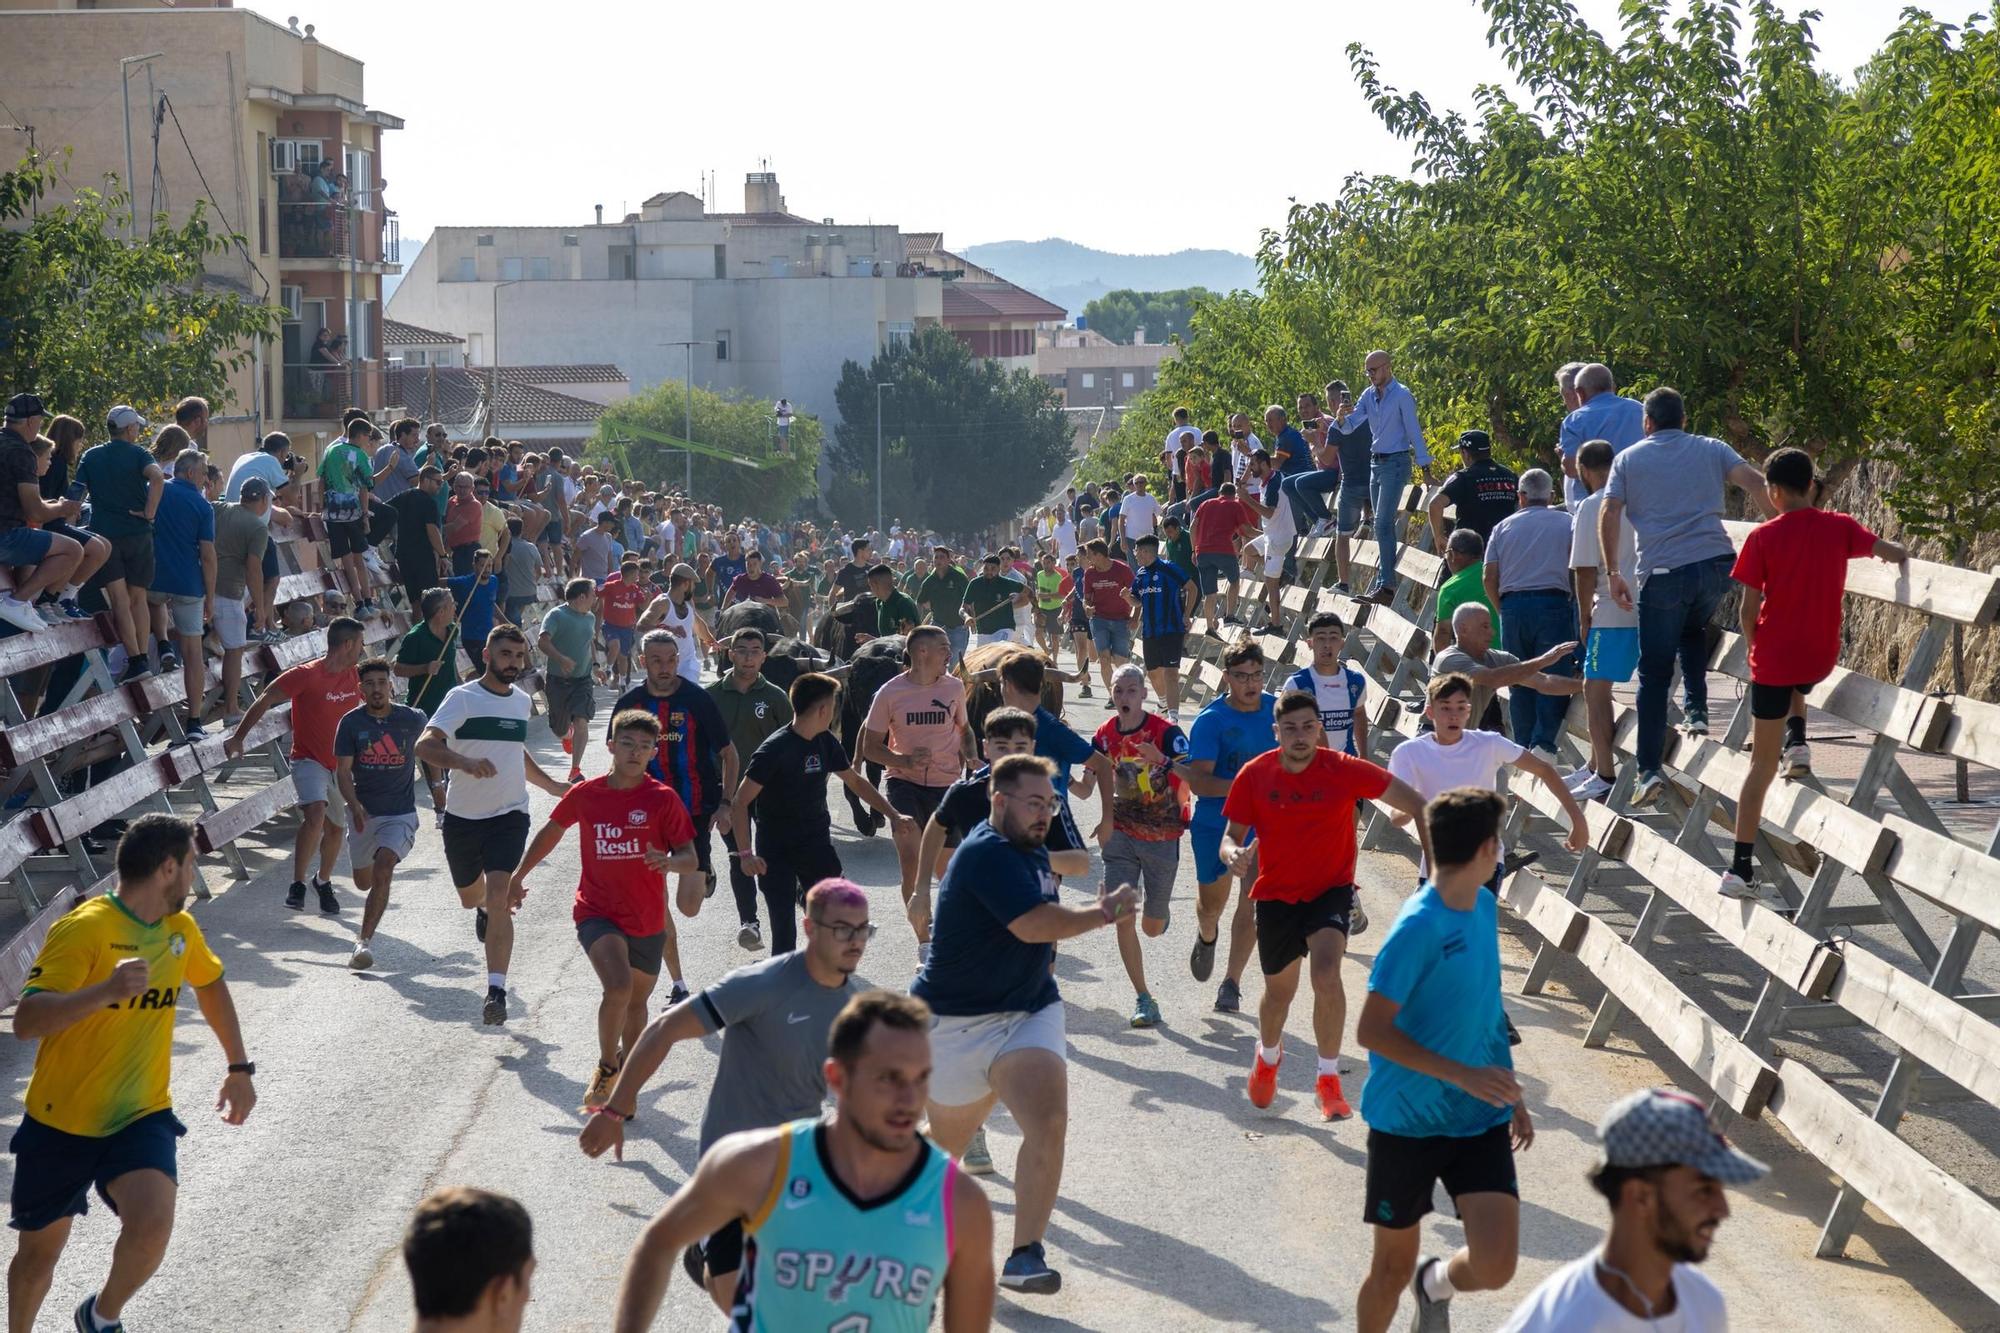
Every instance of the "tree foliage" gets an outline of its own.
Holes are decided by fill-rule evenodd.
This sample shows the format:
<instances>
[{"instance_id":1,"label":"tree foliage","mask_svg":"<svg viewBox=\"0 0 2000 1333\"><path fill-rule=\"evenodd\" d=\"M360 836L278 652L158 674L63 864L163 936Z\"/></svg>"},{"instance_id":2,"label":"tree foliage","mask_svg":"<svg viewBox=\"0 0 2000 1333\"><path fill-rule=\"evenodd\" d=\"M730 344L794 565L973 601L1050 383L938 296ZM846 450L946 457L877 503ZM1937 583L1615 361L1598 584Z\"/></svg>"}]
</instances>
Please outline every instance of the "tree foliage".
<instances>
[{"instance_id":1,"label":"tree foliage","mask_svg":"<svg viewBox=\"0 0 2000 1333\"><path fill-rule=\"evenodd\" d=\"M1198 302L1212 298L1215 294L1200 286L1172 291L1142 292L1126 289L1113 290L1086 304L1084 311L1086 324L1117 344L1132 344L1137 330L1144 328L1148 343L1164 343L1176 338L1185 341L1189 332L1191 315Z\"/></svg>"},{"instance_id":2,"label":"tree foliage","mask_svg":"<svg viewBox=\"0 0 2000 1333\"><path fill-rule=\"evenodd\" d=\"M255 340L276 335L282 311L217 287L205 272L209 260L241 241L211 228L203 200L178 225L163 213L135 240L124 239L131 199L115 178L107 177L104 189L72 189L56 164L32 157L0 177L0 380L10 391L34 390L58 410L99 422L111 406L129 402L157 420L183 395L202 395L219 407L230 402L228 376L251 359Z\"/></svg>"},{"instance_id":3,"label":"tree foliage","mask_svg":"<svg viewBox=\"0 0 2000 1333\"><path fill-rule=\"evenodd\" d=\"M690 404L681 383L668 381L618 403L604 414L586 452L591 461L613 465L619 475L639 479L654 489L682 491L689 466L686 454L670 445L633 435L633 427L722 448L749 459L765 460L774 457L774 435L766 404L722 395L695 386ZM692 462L693 496L702 503L717 503L730 518L747 514L770 522L787 518L798 499L811 493L823 435L818 419L802 414L795 417L789 432L790 457L770 469L759 469L696 453ZM691 410L691 436L682 433Z\"/></svg>"},{"instance_id":4,"label":"tree foliage","mask_svg":"<svg viewBox=\"0 0 2000 1333\"><path fill-rule=\"evenodd\" d=\"M894 384L880 394L884 517L922 523L947 532L970 533L1013 517L1043 496L1070 459L1072 431L1053 390L1025 370L1007 371L991 360L974 357L954 335L931 326L873 358L868 367L846 361L835 394L841 417L831 451L832 485L826 498L842 522L873 525L876 514L877 385Z\"/></svg>"}]
</instances>

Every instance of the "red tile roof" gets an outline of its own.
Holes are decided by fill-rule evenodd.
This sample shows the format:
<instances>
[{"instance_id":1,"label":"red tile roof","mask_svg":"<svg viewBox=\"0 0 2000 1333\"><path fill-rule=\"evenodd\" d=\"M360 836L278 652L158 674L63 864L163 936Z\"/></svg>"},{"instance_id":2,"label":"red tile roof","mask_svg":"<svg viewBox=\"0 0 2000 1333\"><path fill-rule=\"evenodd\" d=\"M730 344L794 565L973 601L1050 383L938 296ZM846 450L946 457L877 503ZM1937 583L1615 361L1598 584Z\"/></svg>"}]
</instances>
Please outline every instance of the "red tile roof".
<instances>
[{"instance_id":1,"label":"red tile roof","mask_svg":"<svg viewBox=\"0 0 2000 1333\"><path fill-rule=\"evenodd\" d=\"M506 368L502 367L499 391L499 414L503 433L507 425L550 424L562 425L595 423L606 410L599 404L510 379ZM471 418L489 381L487 368L443 367L406 373L405 384L420 401L410 406L423 406L429 412L431 376L435 377L436 408L433 415L450 421Z\"/></svg>"},{"instance_id":2,"label":"red tile roof","mask_svg":"<svg viewBox=\"0 0 2000 1333\"><path fill-rule=\"evenodd\" d=\"M562 383L585 384L607 384L628 382L629 376L613 363L592 363L576 365L501 366L499 370L502 377L526 384L543 385Z\"/></svg>"},{"instance_id":3,"label":"red tile roof","mask_svg":"<svg viewBox=\"0 0 2000 1333\"><path fill-rule=\"evenodd\" d=\"M1058 321L1067 317L1065 309L1012 284L952 282L945 284L943 291L942 316L945 322L984 322L998 319L1013 320Z\"/></svg>"},{"instance_id":4,"label":"red tile roof","mask_svg":"<svg viewBox=\"0 0 2000 1333\"><path fill-rule=\"evenodd\" d=\"M463 343L464 339L455 335L385 318L382 322L382 342L386 345L434 345L449 346Z\"/></svg>"}]
</instances>

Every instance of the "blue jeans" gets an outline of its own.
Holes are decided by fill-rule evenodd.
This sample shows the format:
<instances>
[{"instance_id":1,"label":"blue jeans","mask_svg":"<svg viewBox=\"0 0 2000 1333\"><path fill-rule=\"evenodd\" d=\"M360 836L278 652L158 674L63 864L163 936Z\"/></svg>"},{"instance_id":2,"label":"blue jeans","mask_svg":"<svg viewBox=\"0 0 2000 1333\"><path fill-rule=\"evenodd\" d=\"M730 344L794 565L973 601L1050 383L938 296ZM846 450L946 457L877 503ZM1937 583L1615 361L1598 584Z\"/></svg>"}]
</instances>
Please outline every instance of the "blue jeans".
<instances>
[{"instance_id":1,"label":"blue jeans","mask_svg":"<svg viewBox=\"0 0 2000 1333\"><path fill-rule=\"evenodd\" d=\"M1402 507L1412 474L1412 450L1396 453L1375 455L1371 464L1370 487L1378 552L1379 571L1373 588L1394 590L1397 583L1395 568L1399 551L1398 538L1402 516Z\"/></svg>"},{"instance_id":2,"label":"blue jeans","mask_svg":"<svg viewBox=\"0 0 2000 1333\"><path fill-rule=\"evenodd\" d=\"M1342 473L1338 467L1296 473L1281 483L1281 492L1290 500L1298 532L1303 536L1315 524L1332 516L1326 497L1340 489Z\"/></svg>"},{"instance_id":3,"label":"blue jeans","mask_svg":"<svg viewBox=\"0 0 2000 1333\"><path fill-rule=\"evenodd\" d=\"M1667 704L1676 656L1681 664L1688 707L1706 709L1707 628L1728 587L1734 558L1723 556L1643 576L1636 599L1639 627L1637 764L1643 773L1660 769L1665 746Z\"/></svg>"},{"instance_id":4,"label":"blue jeans","mask_svg":"<svg viewBox=\"0 0 2000 1333\"><path fill-rule=\"evenodd\" d=\"M954 626L949 624L945 629L949 644L951 664L955 665L963 659L969 642L969 628L962 623Z\"/></svg>"},{"instance_id":5,"label":"blue jeans","mask_svg":"<svg viewBox=\"0 0 2000 1333\"><path fill-rule=\"evenodd\" d=\"M1573 600L1568 594L1551 590L1511 592L1500 597L1503 650L1526 661L1576 637L1576 614ZM1520 683L1510 689L1510 722L1515 742L1525 747L1555 750L1570 702L1568 695L1544 695ZM1574 654L1548 668L1546 674L1567 676L1576 674Z\"/></svg>"},{"instance_id":6,"label":"blue jeans","mask_svg":"<svg viewBox=\"0 0 2000 1333\"><path fill-rule=\"evenodd\" d=\"M1358 532L1363 510L1372 504L1367 477L1344 479L1338 494L1337 507L1337 527L1340 534L1350 536Z\"/></svg>"}]
</instances>

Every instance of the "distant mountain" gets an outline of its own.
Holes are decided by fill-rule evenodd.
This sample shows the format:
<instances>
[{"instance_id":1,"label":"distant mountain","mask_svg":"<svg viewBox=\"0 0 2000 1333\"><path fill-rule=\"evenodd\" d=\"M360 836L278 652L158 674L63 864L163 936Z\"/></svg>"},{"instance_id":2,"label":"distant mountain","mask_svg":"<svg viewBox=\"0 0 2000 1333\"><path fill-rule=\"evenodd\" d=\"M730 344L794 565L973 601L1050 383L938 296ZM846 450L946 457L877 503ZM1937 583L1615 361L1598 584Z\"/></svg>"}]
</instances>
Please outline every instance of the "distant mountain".
<instances>
[{"instance_id":1,"label":"distant mountain","mask_svg":"<svg viewBox=\"0 0 2000 1333\"><path fill-rule=\"evenodd\" d=\"M963 247L963 256L1069 310L1072 317L1082 312L1087 303L1112 290L1162 291L1200 286L1219 293L1257 286L1256 262L1249 256L1222 250L1187 250L1165 255L1134 255L1100 251L1058 238L1032 242L1003 241Z\"/></svg>"}]
</instances>

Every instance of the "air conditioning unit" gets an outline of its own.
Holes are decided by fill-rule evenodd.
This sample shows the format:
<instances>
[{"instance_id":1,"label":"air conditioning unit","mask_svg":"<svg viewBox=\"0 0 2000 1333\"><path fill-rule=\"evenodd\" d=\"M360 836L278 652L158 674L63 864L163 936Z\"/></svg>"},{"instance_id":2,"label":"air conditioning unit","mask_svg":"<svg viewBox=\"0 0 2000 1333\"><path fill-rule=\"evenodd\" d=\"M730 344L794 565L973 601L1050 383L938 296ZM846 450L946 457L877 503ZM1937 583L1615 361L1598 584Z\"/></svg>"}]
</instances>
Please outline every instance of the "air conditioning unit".
<instances>
[{"instance_id":1,"label":"air conditioning unit","mask_svg":"<svg viewBox=\"0 0 2000 1333\"><path fill-rule=\"evenodd\" d=\"M286 322L298 322L302 320L303 290L299 285L281 285L280 289L282 305L285 311Z\"/></svg>"}]
</instances>

